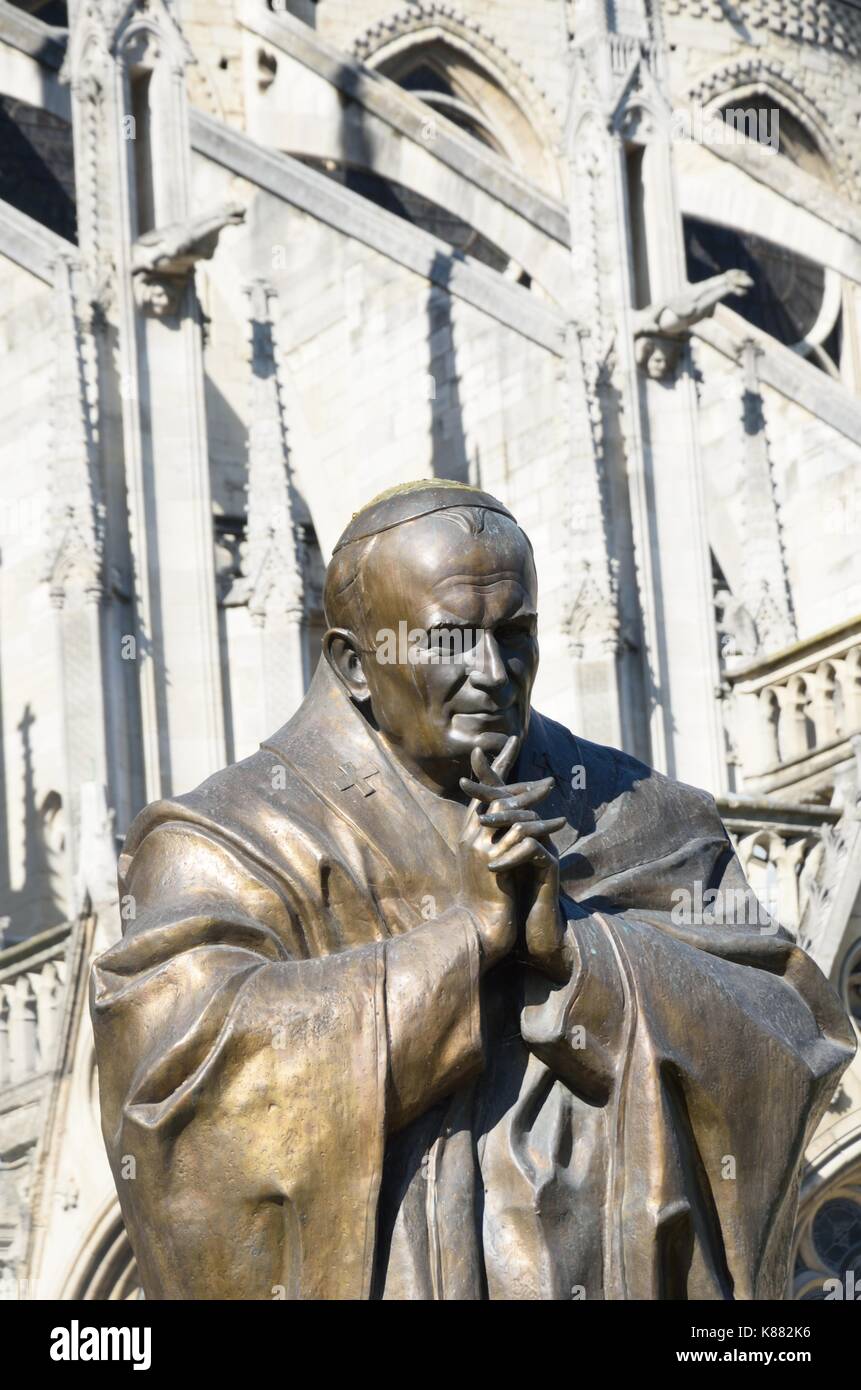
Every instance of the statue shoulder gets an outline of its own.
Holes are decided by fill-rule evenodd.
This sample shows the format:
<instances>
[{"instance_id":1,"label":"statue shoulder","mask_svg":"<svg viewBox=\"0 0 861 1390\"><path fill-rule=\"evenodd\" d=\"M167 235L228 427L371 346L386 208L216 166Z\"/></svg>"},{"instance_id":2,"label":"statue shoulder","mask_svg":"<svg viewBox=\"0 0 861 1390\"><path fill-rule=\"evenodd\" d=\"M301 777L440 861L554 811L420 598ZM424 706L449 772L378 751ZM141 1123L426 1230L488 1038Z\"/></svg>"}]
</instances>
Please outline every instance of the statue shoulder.
<instances>
[{"instance_id":1,"label":"statue shoulder","mask_svg":"<svg viewBox=\"0 0 861 1390\"><path fill-rule=\"evenodd\" d=\"M212 775L191 792L151 803L137 815L127 834L118 866L121 889L146 844L147 856L180 872L185 861L199 874L205 862L224 863L225 856L238 857L257 874L303 878L305 869L311 872L318 857L310 790L269 750L262 748L247 758Z\"/></svg>"},{"instance_id":2,"label":"statue shoulder","mask_svg":"<svg viewBox=\"0 0 861 1390\"><path fill-rule=\"evenodd\" d=\"M557 780L585 790L592 807L601 807L614 800L619 793L639 780L648 779L656 775L647 765L618 749L586 739L552 718L534 712L530 735L536 767L545 761L552 767Z\"/></svg>"},{"instance_id":3,"label":"statue shoulder","mask_svg":"<svg viewBox=\"0 0 861 1390\"><path fill-rule=\"evenodd\" d=\"M631 797L636 804L662 811L672 808L677 813L710 830L722 825L714 798L709 792L669 777L633 755L617 748L588 740L547 716L537 715L536 741L544 744L557 776L568 775L578 766L582 769L582 782L591 805L597 812L622 798Z\"/></svg>"}]
</instances>

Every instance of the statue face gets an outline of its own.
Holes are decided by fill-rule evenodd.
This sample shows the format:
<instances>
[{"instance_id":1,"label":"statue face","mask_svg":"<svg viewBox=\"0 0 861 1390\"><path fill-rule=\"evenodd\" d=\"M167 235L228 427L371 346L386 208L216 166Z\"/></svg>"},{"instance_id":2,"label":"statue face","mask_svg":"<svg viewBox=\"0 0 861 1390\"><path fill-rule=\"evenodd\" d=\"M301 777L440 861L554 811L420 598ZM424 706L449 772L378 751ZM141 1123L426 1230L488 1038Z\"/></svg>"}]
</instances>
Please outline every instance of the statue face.
<instances>
[{"instance_id":1,"label":"statue face","mask_svg":"<svg viewBox=\"0 0 861 1390\"><path fill-rule=\"evenodd\" d=\"M653 350L648 359L647 366L648 375L653 379L661 380L669 373L670 365L666 352L659 344Z\"/></svg>"},{"instance_id":2,"label":"statue face","mask_svg":"<svg viewBox=\"0 0 861 1390\"><path fill-rule=\"evenodd\" d=\"M528 723L531 691L538 664L536 575L530 550L516 523L496 513L482 511L478 534L469 513L443 512L403 524L380 536L366 579L367 632L361 637L361 661L374 721L406 765L439 787L455 787L476 744L489 754L497 753L511 734L523 736Z\"/></svg>"}]
</instances>

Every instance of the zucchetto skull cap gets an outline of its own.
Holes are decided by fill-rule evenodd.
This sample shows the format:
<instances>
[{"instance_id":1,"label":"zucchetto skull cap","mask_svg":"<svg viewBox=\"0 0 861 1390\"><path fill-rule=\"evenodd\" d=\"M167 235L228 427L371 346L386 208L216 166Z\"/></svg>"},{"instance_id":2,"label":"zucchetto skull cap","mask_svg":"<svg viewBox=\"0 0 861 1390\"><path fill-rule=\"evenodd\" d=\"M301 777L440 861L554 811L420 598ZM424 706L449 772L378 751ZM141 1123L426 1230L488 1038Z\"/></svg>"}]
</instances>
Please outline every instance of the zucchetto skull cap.
<instances>
[{"instance_id":1,"label":"zucchetto skull cap","mask_svg":"<svg viewBox=\"0 0 861 1390\"><path fill-rule=\"evenodd\" d=\"M480 508L502 514L518 524L512 513L492 495L471 485L443 479L423 479L395 486L380 494L354 515L334 547L333 555L349 544L366 539L409 521L437 512L463 506Z\"/></svg>"}]
</instances>

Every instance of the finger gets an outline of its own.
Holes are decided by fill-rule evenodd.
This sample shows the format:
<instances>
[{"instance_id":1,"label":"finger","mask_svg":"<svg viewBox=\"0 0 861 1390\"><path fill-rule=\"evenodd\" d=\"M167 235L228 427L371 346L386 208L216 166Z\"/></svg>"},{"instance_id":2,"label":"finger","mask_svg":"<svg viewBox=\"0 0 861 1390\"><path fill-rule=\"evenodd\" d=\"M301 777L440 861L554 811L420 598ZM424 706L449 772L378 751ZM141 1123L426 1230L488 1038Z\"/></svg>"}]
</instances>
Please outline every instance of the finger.
<instances>
[{"instance_id":1,"label":"finger","mask_svg":"<svg viewBox=\"0 0 861 1390\"><path fill-rule=\"evenodd\" d=\"M473 748L470 758L470 765L479 781L488 787L502 787L502 778L498 777L487 758L483 748Z\"/></svg>"},{"instance_id":2,"label":"finger","mask_svg":"<svg viewBox=\"0 0 861 1390\"><path fill-rule=\"evenodd\" d=\"M481 747L474 747L471 754L471 768L481 784L497 787L502 787L504 783L502 778L497 774Z\"/></svg>"},{"instance_id":3,"label":"finger","mask_svg":"<svg viewBox=\"0 0 861 1390\"><path fill-rule=\"evenodd\" d=\"M519 810L526 809L544 800L547 794L544 788L532 791L526 790L517 795L510 796L497 794L497 797L488 804L486 814L512 813Z\"/></svg>"},{"instance_id":4,"label":"finger","mask_svg":"<svg viewBox=\"0 0 861 1390\"><path fill-rule=\"evenodd\" d=\"M506 777L516 761L520 748L520 737L516 735L511 735L493 762L492 769L504 783Z\"/></svg>"},{"instance_id":5,"label":"finger","mask_svg":"<svg viewBox=\"0 0 861 1390\"><path fill-rule=\"evenodd\" d=\"M494 873L508 871L517 867L530 863L548 864L554 862L553 857L548 849L531 838L525 839L502 857L488 862L488 868Z\"/></svg>"},{"instance_id":6,"label":"finger","mask_svg":"<svg viewBox=\"0 0 861 1390\"><path fill-rule=\"evenodd\" d=\"M498 840L492 845L493 864L504 861L505 857L512 851L524 840L531 837L531 825L521 824L513 826L499 836Z\"/></svg>"},{"instance_id":7,"label":"finger","mask_svg":"<svg viewBox=\"0 0 861 1390\"><path fill-rule=\"evenodd\" d=\"M508 784L504 788L462 777L459 784L464 793L483 801L499 800L505 804L527 805L529 800L541 800L555 786L555 778L550 777L537 781ZM519 802L520 797L527 797L526 801ZM502 789L505 793L504 797L499 797Z\"/></svg>"},{"instance_id":8,"label":"finger","mask_svg":"<svg viewBox=\"0 0 861 1390\"><path fill-rule=\"evenodd\" d=\"M535 790L525 790L518 794L509 796L505 788L499 790L495 798L488 803L485 814L510 814L516 811L529 808L545 799L547 793L542 787Z\"/></svg>"},{"instance_id":9,"label":"finger","mask_svg":"<svg viewBox=\"0 0 861 1390\"><path fill-rule=\"evenodd\" d=\"M526 823L535 822L539 819L537 812L529 809L509 809L511 810L488 811L478 816L481 824L490 827L505 827L522 822Z\"/></svg>"},{"instance_id":10,"label":"finger","mask_svg":"<svg viewBox=\"0 0 861 1390\"><path fill-rule=\"evenodd\" d=\"M529 824L528 828L529 834L537 840L543 838L544 836L551 835L562 829L566 824L566 818L562 816L534 822Z\"/></svg>"},{"instance_id":11,"label":"finger","mask_svg":"<svg viewBox=\"0 0 861 1390\"><path fill-rule=\"evenodd\" d=\"M497 857L503 855L527 838L537 841L559 829L566 823L564 818L555 818L551 820L527 822L514 824L495 842L494 849Z\"/></svg>"},{"instance_id":12,"label":"finger","mask_svg":"<svg viewBox=\"0 0 861 1390\"><path fill-rule=\"evenodd\" d=\"M491 828L515 826L521 824L529 826L529 832L537 838L547 834L555 833L567 824L565 816L541 820L536 812L527 810L502 810L483 813L479 817L480 824Z\"/></svg>"},{"instance_id":13,"label":"finger","mask_svg":"<svg viewBox=\"0 0 861 1390\"><path fill-rule=\"evenodd\" d=\"M479 780L479 784L494 784L495 778L492 770L482 750L478 747L473 747L470 757L470 762L473 773ZM477 813L481 801L487 799L478 797L470 793L466 793L471 796L467 810L467 824L473 833L478 827ZM461 785L463 789L467 779L461 779Z\"/></svg>"},{"instance_id":14,"label":"finger","mask_svg":"<svg viewBox=\"0 0 861 1390\"><path fill-rule=\"evenodd\" d=\"M505 777L516 759L519 749L520 739L515 735L511 735L492 763L488 759L480 745L473 749L471 756L471 768L479 781L488 786L505 786Z\"/></svg>"}]
</instances>

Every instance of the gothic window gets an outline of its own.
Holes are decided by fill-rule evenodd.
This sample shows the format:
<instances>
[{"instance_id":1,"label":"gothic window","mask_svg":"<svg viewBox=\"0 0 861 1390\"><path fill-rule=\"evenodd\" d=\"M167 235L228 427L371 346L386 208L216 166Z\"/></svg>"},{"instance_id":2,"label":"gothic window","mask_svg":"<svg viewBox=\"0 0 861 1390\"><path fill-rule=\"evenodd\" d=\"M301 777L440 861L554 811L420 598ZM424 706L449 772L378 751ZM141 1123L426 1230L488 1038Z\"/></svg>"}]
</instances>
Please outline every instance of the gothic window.
<instances>
[{"instance_id":1,"label":"gothic window","mask_svg":"<svg viewBox=\"0 0 861 1390\"><path fill-rule=\"evenodd\" d=\"M841 990L847 1010L861 1028L861 941L857 941L846 957L841 972Z\"/></svg>"},{"instance_id":2,"label":"gothic window","mask_svg":"<svg viewBox=\"0 0 861 1390\"><path fill-rule=\"evenodd\" d=\"M847 1197L841 1196L824 1203L817 1213L812 1223L812 1229L814 1244L823 1261L842 1275L851 1271L857 1275L861 1273L861 1208Z\"/></svg>"},{"instance_id":3,"label":"gothic window","mask_svg":"<svg viewBox=\"0 0 861 1390\"><path fill-rule=\"evenodd\" d=\"M645 191L643 177L643 166L644 150L642 146L630 145L626 152L626 164L628 200L633 256L634 298L636 309L642 309L651 303L651 295L645 213Z\"/></svg>"},{"instance_id":4,"label":"gothic window","mask_svg":"<svg viewBox=\"0 0 861 1390\"><path fill-rule=\"evenodd\" d=\"M560 193L558 172L546 130L541 134L542 110L536 94L520 84L507 53L474 33L462 34L460 22L447 12L429 16L400 16L408 31L399 33L400 23L394 24L392 36L369 54L361 43L356 45L365 63L423 104L428 109L422 136L430 141L437 135L436 116L456 127L486 151L518 167L525 176L558 197ZM340 172L326 167L352 189L493 268L507 273L528 287L531 278L510 263L509 258L448 209L406 187L362 170Z\"/></svg>"},{"instance_id":5,"label":"gothic window","mask_svg":"<svg viewBox=\"0 0 861 1390\"><path fill-rule=\"evenodd\" d=\"M68 122L46 110L7 96L0 98L0 198L64 238L73 241L76 237L76 210L72 130Z\"/></svg>"},{"instance_id":6,"label":"gothic window","mask_svg":"<svg viewBox=\"0 0 861 1390\"><path fill-rule=\"evenodd\" d=\"M855 1301L861 1275L861 1206L856 1175L855 1182L847 1184L848 1190L838 1191L833 1197L828 1191L802 1225L795 1274L795 1298L801 1301L835 1299Z\"/></svg>"},{"instance_id":7,"label":"gothic window","mask_svg":"<svg viewBox=\"0 0 861 1390\"><path fill-rule=\"evenodd\" d=\"M724 121L750 138L773 142L778 151L806 172L829 183L833 182L829 164L812 135L801 122L766 93L755 93L751 96L735 98L724 103L716 113Z\"/></svg>"},{"instance_id":8,"label":"gothic window","mask_svg":"<svg viewBox=\"0 0 861 1390\"><path fill-rule=\"evenodd\" d=\"M266 0L267 8L275 14L287 13L302 21L312 28L316 28L316 8L317 0Z\"/></svg>"},{"instance_id":9,"label":"gothic window","mask_svg":"<svg viewBox=\"0 0 861 1390\"><path fill-rule=\"evenodd\" d=\"M136 232L138 236L155 228L155 206L152 155L152 141L150 95L152 73L145 68L130 72L130 103L134 137L132 145L134 165L135 200L136 214Z\"/></svg>"},{"instance_id":10,"label":"gothic window","mask_svg":"<svg viewBox=\"0 0 861 1390\"><path fill-rule=\"evenodd\" d=\"M80 1269L67 1296L75 1301L134 1301L143 1299L135 1258L119 1210L112 1210L101 1223L96 1239L88 1243L87 1258Z\"/></svg>"},{"instance_id":11,"label":"gothic window","mask_svg":"<svg viewBox=\"0 0 861 1390\"><path fill-rule=\"evenodd\" d=\"M755 285L744 297L733 298L730 305L733 311L780 342L796 350L832 376L837 377L842 345L841 288L839 276L821 265L759 235L714 224L694 217L683 219L688 278L695 283L734 267L749 272ZM800 122L765 93L726 101L717 114L742 135L775 145L779 153L805 171L830 183L830 168L813 137Z\"/></svg>"},{"instance_id":12,"label":"gothic window","mask_svg":"<svg viewBox=\"0 0 861 1390\"><path fill-rule=\"evenodd\" d=\"M743 297L733 298L730 307L748 321L788 346L794 346L817 339L819 351L837 350L832 338L838 333L839 294L835 306L827 301L827 274L823 267L759 236L710 223L689 216L685 220L685 240L688 278L695 283L732 268L748 271L754 282L753 288Z\"/></svg>"},{"instance_id":13,"label":"gothic window","mask_svg":"<svg viewBox=\"0 0 861 1390\"><path fill-rule=\"evenodd\" d=\"M459 96L445 73L444 64L435 65L431 60L420 58L414 67L397 79L401 86L435 109L474 138L500 154L506 154L499 139L495 136L489 123L475 105Z\"/></svg>"},{"instance_id":14,"label":"gothic window","mask_svg":"<svg viewBox=\"0 0 861 1390\"><path fill-rule=\"evenodd\" d=\"M541 182L546 162L543 146L528 118L499 75L486 65L483 56L457 36L445 36L435 30L414 35L406 44L397 41L373 62L375 68L481 144L500 156L520 166L529 176Z\"/></svg>"},{"instance_id":15,"label":"gothic window","mask_svg":"<svg viewBox=\"0 0 861 1390\"><path fill-rule=\"evenodd\" d=\"M55 27L68 28L68 5L61 0L11 0L12 5L29 13L44 23Z\"/></svg>"}]
</instances>

